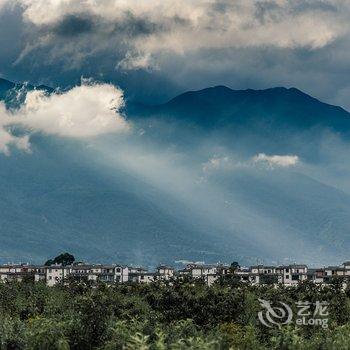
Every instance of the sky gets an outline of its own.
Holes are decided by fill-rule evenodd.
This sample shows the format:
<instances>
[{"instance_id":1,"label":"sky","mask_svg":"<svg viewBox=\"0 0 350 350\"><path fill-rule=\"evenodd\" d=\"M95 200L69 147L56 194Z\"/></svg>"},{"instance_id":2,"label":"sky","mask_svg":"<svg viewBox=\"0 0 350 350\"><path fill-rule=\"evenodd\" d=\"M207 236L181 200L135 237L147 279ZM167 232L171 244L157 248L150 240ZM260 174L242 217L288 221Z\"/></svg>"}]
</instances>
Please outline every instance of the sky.
<instances>
[{"instance_id":1,"label":"sky","mask_svg":"<svg viewBox=\"0 0 350 350\"><path fill-rule=\"evenodd\" d=\"M83 77L112 83L120 87L128 98L150 103L162 102L182 92L217 85L226 85L235 89L255 88L260 89L277 86L296 87L324 101L350 109L349 95L350 25L348 20L350 13L350 0L179 0L175 2L167 0L0 0L0 76L15 81L28 81L34 84L45 84L55 87L72 87Z\"/></svg>"},{"instance_id":2,"label":"sky","mask_svg":"<svg viewBox=\"0 0 350 350\"><path fill-rule=\"evenodd\" d=\"M52 177L50 169L40 165L50 142L58 142L54 151L63 159L80 156L79 146L94 174L108 183L110 190L121 186L119 182L129 184L124 188L152 208L154 204L165 210L191 233L191 226L213 238L224 237L238 240L237 248L254 246L258 255L263 249L282 258L301 257L314 246L313 239L317 236L322 244L309 256L325 259L336 251L347 255L350 203L349 164L346 160L350 149L349 142L330 130L274 130L271 141L256 127L244 129L196 129L189 120L170 121L159 118L129 118L125 106L130 99L150 104L163 102L183 92L218 85L225 85L234 89L264 89L278 86L295 87L323 101L350 109L348 69L350 60L350 0L95 0L0 0L0 77L13 81L62 88L49 93L36 89L27 91L25 87L11 90L16 108L9 108L5 101L0 101L0 158L3 175L0 180L11 182L10 165L15 164L20 182L23 174L28 174L28 189L35 193L38 182L46 192ZM68 191L67 201L62 205L65 218L62 222L75 222L76 213L67 209L81 193ZM317 112L320 105L295 90L276 89L285 96L292 96L312 104ZM57 175L70 185L69 163L63 161ZM43 181L33 181L27 167L43 171ZM121 214L126 226L134 222L135 211L131 210L128 215ZM288 238L296 241L295 250L290 253ZM138 208L138 203L130 201L124 208ZM98 233L108 236L111 232L107 226ZM77 175L77 183L85 179L85 171ZM113 208L121 203L117 192ZM134 234L131 229L126 229L118 233ZM154 224L156 228L162 227L160 221ZM5 181L1 188L10 188Z\"/></svg>"}]
</instances>

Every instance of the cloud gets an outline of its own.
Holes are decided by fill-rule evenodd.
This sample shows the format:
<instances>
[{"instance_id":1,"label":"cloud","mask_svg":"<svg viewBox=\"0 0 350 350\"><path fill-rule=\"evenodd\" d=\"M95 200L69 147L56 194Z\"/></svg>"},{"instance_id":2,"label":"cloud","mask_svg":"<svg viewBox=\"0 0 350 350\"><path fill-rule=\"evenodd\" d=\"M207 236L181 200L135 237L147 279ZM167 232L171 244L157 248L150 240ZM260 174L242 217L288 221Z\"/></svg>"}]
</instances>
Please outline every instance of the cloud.
<instances>
[{"instance_id":1,"label":"cloud","mask_svg":"<svg viewBox=\"0 0 350 350\"><path fill-rule=\"evenodd\" d=\"M0 103L0 151L9 155L9 146L12 145L20 149L29 149L29 136L17 137L12 134L10 130L11 126L18 126L27 130L31 133L36 132L40 132L49 135L55 135L63 137L78 138L88 138L106 134L122 132L129 130L130 126L120 111L124 104L123 95L122 91L114 86L109 84L98 84L90 83L85 81L81 86L77 86L63 93L58 92L48 95L43 91L37 90L28 92L24 102L19 109L11 111L5 108L4 103Z\"/></svg>"},{"instance_id":2,"label":"cloud","mask_svg":"<svg viewBox=\"0 0 350 350\"><path fill-rule=\"evenodd\" d=\"M89 33L93 31L95 25L93 21L90 17L79 16L75 15L67 15L59 22L54 26L53 25L52 31L57 35L71 37L81 34L85 33Z\"/></svg>"},{"instance_id":3,"label":"cloud","mask_svg":"<svg viewBox=\"0 0 350 350\"><path fill-rule=\"evenodd\" d=\"M222 170L232 170L235 166L234 162L232 161L230 157L226 156L218 156L214 155L216 156L211 157L208 161L202 164L202 170L204 173L208 173L213 171Z\"/></svg>"},{"instance_id":4,"label":"cloud","mask_svg":"<svg viewBox=\"0 0 350 350\"><path fill-rule=\"evenodd\" d=\"M176 4L169 0L155 0L151 2L144 0L115 1L109 0L98 2L75 0L56 1L52 0L16 0L23 7L23 19L41 30L37 33L46 40L34 38L35 43L46 46L54 45L55 55L64 55L69 51L74 54L71 58L81 59L81 53L85 52L87 56L94 52L107 49L106 44L110 45L111 49L123 54L121 61L128 55L128 65L123 64L121 68L139 69L141 57L152 57L165 53L181 55L201 49L214 49L271 46L283 48L307 47L313 49L323 47L350 31L346 20L349 13L349 6L338 1L328 0L312 4L308 1L274 0L238 0L233 2L228 0L198 1L179 0ZM69 36L71 40L78 36L74 46L69 41L62 43L61 36ZM81 34L88 33L88 38L82 39ZM130 56L130 52L137 52L141 54ZM136 60L135 64L130 63L132 56ZM57 45L61 45L61 50L57 50Z\"/></svg>"},{"instance_id":5,"label":"cloud","mask_svg":"<svg viewBox=\"0 0 350 350\"><path fill-rule=\"evenodd\" d=\"M43 91L37 90L28 93L23 105L15 114L14 119L24 126L48 134L78 138L92 137L104 134L124 131L128 129L128 124L124 118L119 112L124 103L122 91L114 86L109 84L83 84L63 93L58 93L47 96Z\"/></svg>"},{"instance_id":6,"label":"cloud","mask_svg":"<svg viewBox=\"0 0 350 350\"><path fill-rule=\"evenodd\" d=\"M298 164L299 162L299 157L296 155L267 155L264 153L258 153L260 154L254 156L252 159L253 163L258 164L266 164L270 168L282 167L283 168L294 166Z\"/></svg>"},{"instance_id":7,"label":"cloud","mask_svg":"<svg viewBox=\"0 0 350 350\"><path fill-rule=\"evenodd\" d=\"M262 165L266 166L270 169L279 168L286 168L296 166L300 161L298 155L267 155L264 153L260 153L247 160L241 160L233 159L233 156L226 156L228 155L221 156L215 155L202 164L202 172L204 176L210 175L219 172L230 172L235 170L244 169L254 168L258 165ZM205 178L201 178L202 181Z\"/></svg>"},{"instance_id":8,"label":"cloud","mask_svg":"<svg viewBox=\"0 0 350 350\"><path fill-rule=\"evenodd\" d=\"M150 71L153 70L159 69L159 68L154 58L149 54L133 52L127 52L124 58L117 64L117 68L127 71L130 70L135 70L142 69Z\"/></svg>"},{"instance_id":9,"label":"cloud","mask_svg":"<svg viewBox=\"0 0 350 350\"><path fill-rule=\"evenodd\" d=\"M260 89L275 86L296 87L326 102L350 107L348 99L350 84L348 78L348 64L350 57L350 3L342 0L234 0L211 0L207 1L181 0L175 4L169 0L91 1L77 0L1 0L0 5L0 42L2 49L0 60L0 75L15 80L29 80L33 83L57 86L73 86L83 74L99 79L107 79L123 87L124 91L142 102L162 102L185 90L193 90L216 85L227 85L235 89L250 88Z\"/></svg>"},{"instance_id":10,"label":"cloud","mask_svg":"<svg viewBox=\"0 0 350 350\"><path fill-rule=\"evenodd\" d=\"M12 121L10 116L4 104L0 102L0 153L4 153L6 155L10 155L10 147L12 146L25 151L29 152L30 150L29 135L21 136L15 136L11 131L10 125Z\"/></svg>"}]
</instances>

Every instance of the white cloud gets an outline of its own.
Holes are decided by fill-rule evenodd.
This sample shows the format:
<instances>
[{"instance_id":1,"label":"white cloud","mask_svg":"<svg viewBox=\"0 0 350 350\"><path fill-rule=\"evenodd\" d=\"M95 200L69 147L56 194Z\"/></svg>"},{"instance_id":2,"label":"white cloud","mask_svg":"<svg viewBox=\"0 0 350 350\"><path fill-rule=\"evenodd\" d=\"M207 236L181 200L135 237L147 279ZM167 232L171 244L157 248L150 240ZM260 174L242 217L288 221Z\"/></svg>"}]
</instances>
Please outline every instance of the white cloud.
<instances>
[{"instance_id":1,"label":"white cloud","mask_svg":"<svg viewBox=\"0 0 350 350\"><path fill-rule=\"evenodd\" d=\"M22 136L14 136L9 129L9 125L12 121L3 103L0 103L0 153L4 153L6 155L10 155L10 146L13 146L19 149L30 152L30 146L29 139L28 135Z\"/></svg>"},{"instance_id":2,"label":"white cloud","mask_svg":"<svg viewBox=\"0 0 350 350\"><path fill-rule=\"evenodd\" d=\"M208 175L218 172L228 172L233 171L239 169L246 169L254 167L260 164L266 166L270 169L279 168L286 168L296 166L300 161L298 155L267 155L264 153L260 153L247 160L243 161L239 160L235 160L229 156L218 156L216 155L208 159L208 161L202 164L202 170L203 174Z\"/></svg>"},{"instance_id":3,"label":"white cloud","mask_svg":"<svg viewBox=\"0 0 350 350\"><path fill-rule=\"evenodd\" d=\"M127 52L124 58L117 64L117 68L123 70L136 70L141 69L150 71L151 70L155 70L159 68L155 59L148 53L139 53Z\"/></svg>"},{"instance_id":4,"label":"white cloud","mask_svg":"<svg viewBox=\"0 0 350 350\"><path fill-rule=\"evenodd\" d=\"M26 128L31 132L40 132L50 135L56 135L64 137L79 138L87 138L112 133L123 132L129 130L129 124L120 112L120 110L124 103L122 91L114 86L109 84L94 84L85 82L81 85L62 93L55 93L48 95L42 91L36 90L27 93L26 98L23 104L18 110L12 111L6 110L4 104L0 102L0 151L6 154L9 154L9 145L13 145L20 149L29 149L29 139L28 135L21 137L16 137L9 131L9 127L16 125Z\"/></svg>"},{"instance_id":5,"label":"white cloud","mask_svg":"<svg viewBox=\"0 0 350 350\"><path fill-rule=\"evenodd\" d=\"M208 173L212 171L221 170L232 170L234 166L234 164L231 159L227 156L213 156L206 162L202 164L202 170L204 173Z\"/></svg>"},{"instance_id":6,"label":"white cloud","mask_svg":"<svg viewBox=\"0 0 350 350\"><path fill-rule=\"evenodd\" d=\"M37 90L28 93L25 101L22 107L16 113L15 118L20 124L32 129L49 134L71 137L80 138L97 136L103 134L125 131L128 127L126 120L118 112L123 105L123 92L112 85L106 84L95 84L85 85L74 87L74 88L62 94L57 93L47 96L44 92Z\"/></svg>"},{"instance_id":7,"label":"white cloud","mask_svg":"<svg viewBox=\"0 0 350 350\"><path fill-rule=\"evenodd\" d=\"M84 55L88 56L108 47L121 55L119 67L125 69L149 68L150 64L158 65L154 57L167 53L181 55L201 49L218 49L227 48L271 46L282 48L292 48L305 47L313 49L320 48L349 33L348 17L350 13L350 7L346 1L328 0L313 3L307 0L298 1L290 0L211 0L207 1L185 0L174 1L168 0L137 0L119 1L111 0L97 1L75 0L16 0L23 7L23 18L28 22L43 30L40 40L36 35L35 42L27 44L25 52L29 52L39 46L55 45L50 54L66 56L70 52L70 59L81 60ZM89 18L94 24L86 37L70 35L69 40L62 41L52 29L65 24L63 20L69 16ZM137 55L130 55L130 52L137 52Z\"/></svg>"},{"instance_id":8,"label":"white cloud","mask_svg":"<svg viewBox=\"0 0 350 350\"><path fill-rule=\"evenodd\" d=\"M18 137L14 136L0 125L0 153L4 153L6 156L10 155L10 146L13 146L17 148L25 151L30 152L30 148L29 137L28 135L22 137Z\"/></svg>"},{"instance_id":9,"label":"white cloud","mask_svg":"<svg viewBox=\"0 0 350 350\"><path fill-rule=\"evenodd\" d=\"M254 156L252 159L253 163L259 164L257 163L269 165L267 166L271 168L280 167L284 168L294 166L298 164L299 162L299 157L296 155L267 155L264 153L258 153L260 154Z\"/></svg>"}]
</instances>

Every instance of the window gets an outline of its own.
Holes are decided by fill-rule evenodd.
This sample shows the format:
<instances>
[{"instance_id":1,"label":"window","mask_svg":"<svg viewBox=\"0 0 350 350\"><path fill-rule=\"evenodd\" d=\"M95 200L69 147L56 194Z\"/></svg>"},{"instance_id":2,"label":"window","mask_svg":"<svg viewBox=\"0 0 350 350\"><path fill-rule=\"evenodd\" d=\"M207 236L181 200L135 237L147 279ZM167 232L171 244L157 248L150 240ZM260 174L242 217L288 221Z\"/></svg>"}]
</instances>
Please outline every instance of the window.
<instances>
[{"instance_id":1,"label":"window","mask_svg":"<svg viewBox=\"0 0 350 350\"><path fill-rule=\"evenodd\" d=\"M119 272L122 270L119 268L117 268L116 271Z\"/></svg>"},{"instance_id":2,"label":"window","mask_svg":"<svg viewBox=\"0 0 350 350\"><path fill-rule=\"evenodd\" d=\"M289 279L289 275L286 275L286 279Z\"/></svg>"},{"instance_id":3,"label":"window","mask_svg":"<svg viewBox=\"0 0 350 350\"><path fill-rule=\"evenodd\" d=\"M142 279L140 280L144 280L144 276L139 277Z\"/></svg>"},{"instance_id":4,"label":"window","mask_svg":"<svg viewBox=\"0 0 350 350\"><path fill-rule=\"evenodd\" d=\"M294 281L299 280L299 276L297 275L292 275L292 280Z\"/></svg>"},{"instance_id":5,"label":"window","mask_svg":"<svg viewBox=\"0 0 350 350\"><path fill-rule=\"evenodd\" d=\"M289 273L289 268L286 268L286 271L284 272Z\"/></svg>"}]
</instances>

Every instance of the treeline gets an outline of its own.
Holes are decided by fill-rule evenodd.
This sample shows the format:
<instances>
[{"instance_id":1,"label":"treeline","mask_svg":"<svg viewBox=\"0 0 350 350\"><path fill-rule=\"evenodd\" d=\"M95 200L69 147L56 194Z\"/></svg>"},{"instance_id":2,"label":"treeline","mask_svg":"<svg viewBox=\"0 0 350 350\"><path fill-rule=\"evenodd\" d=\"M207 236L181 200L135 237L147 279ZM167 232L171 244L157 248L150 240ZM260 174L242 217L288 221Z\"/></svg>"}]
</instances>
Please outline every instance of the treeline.
<instances>
[{"instance_id":1,"label":"treeline","mask_svg":"<svg viewBox=\"0 0 350 350\"><path fill-rule=\"evenodd\" d=\"M119 349L202 349L350 349L350 290L342 288L342 284L337 280L326 286L319 286L312 283L303 283L296 287L249 286L230 279L220 281L210 288L199 281L174 281L172 285L166 283L142 284L119 284L108 286L102 284L93 287L83 282L70 281L65 285L50 287L29 280L21 283L0 283L0 349L61 349L102 349L106 350ZM315 326L297 326L293 323L284 326L268 328L260 323L257 316L261 308L258 298L277 303L281 301L295 308L295 301L325 301L329 303L328 329Z\"/></svg>"}]
</instances>

